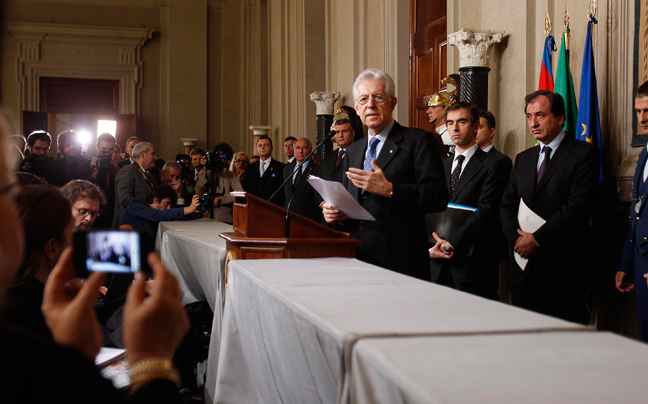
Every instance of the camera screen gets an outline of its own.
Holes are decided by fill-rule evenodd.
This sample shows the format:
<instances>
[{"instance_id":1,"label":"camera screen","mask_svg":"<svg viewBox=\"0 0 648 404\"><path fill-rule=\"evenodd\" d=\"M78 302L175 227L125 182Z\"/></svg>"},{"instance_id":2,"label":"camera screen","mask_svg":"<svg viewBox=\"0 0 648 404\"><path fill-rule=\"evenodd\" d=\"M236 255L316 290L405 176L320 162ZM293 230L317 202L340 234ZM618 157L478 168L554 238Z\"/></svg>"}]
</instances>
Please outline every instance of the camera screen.
<instances>
[{"instance_id":1,"label":"camera screen","mask_svg":"<svg viewBox=\"0 0 648 404\"><path fill-rule=\"evenodd\" d=\"M122 231L94 231L87 233L86 244L87 250L86 262L86 266L89 271L95 271L119 273L132 273L140 271L141 267L140 242L140 236L138 232Z\"/></svg>"}]
</instances>

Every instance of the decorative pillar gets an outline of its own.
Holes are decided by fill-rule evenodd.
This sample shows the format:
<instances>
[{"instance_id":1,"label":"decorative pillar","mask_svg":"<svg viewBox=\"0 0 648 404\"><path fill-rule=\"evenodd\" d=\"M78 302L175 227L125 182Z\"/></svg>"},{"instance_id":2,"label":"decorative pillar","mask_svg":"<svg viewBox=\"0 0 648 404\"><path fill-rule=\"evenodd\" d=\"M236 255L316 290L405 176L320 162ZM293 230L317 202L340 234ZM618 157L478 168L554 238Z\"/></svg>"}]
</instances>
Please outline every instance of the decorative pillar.
<instances>
[{"instance_id":1,"label":"decorative pillar","mask_svg":"<svg viewBox=\"0 0 648 404\"><path fill-rule=\"evenodd\" d=\"M258 138L265 135L265 136L269 136L270 130L271 130L271 126L258 125L250 125L249 128L253 133L253 143L252 148L256 153L256 145Z\"/></svg>"},{"instance_id":2,"label":"decorative pillar","mask_svg":"<svg viewBox=\"0 0 648 404\"><path fill-rule=\"evenodd\" d=\"M197 139L193 138L181 138L181 140L183 144L184 153L189 155L191 151L195 146Z\"/></svg>"},{"instance_id":3,"label":"decorative pillar","mask_svg":"<svg viewBox=\"0 0 648 404\"><path fill-rule=\"evenodd\" d=\"M490 54L491 45L501 42L501 40L508 36L504 31L491 31L477 32L470 30L462 29L459 31L448 35L448 43L457 47L459 51L460 78L461 84L459 88L459 100L474 103L480 110L488 110L488 74L491 70L488 66Z\"/></svg>"},{"instance_id":4,"label":"decorative pillar","mask_svg":"<svg viewBox=\"0 0 648 404\"><path fill-rule=\"evenodd\" d=\"M318 144L328 136L331 127L333 123L334 109L335 103L340 97L340 92L315 92L310 95L310 100L316 103L316 114L317 118L316 129L316 144ZM317 155L321 163L326 155L332 152L332 142L327 142L319 151Z\"/></svg>"}]
</instances>

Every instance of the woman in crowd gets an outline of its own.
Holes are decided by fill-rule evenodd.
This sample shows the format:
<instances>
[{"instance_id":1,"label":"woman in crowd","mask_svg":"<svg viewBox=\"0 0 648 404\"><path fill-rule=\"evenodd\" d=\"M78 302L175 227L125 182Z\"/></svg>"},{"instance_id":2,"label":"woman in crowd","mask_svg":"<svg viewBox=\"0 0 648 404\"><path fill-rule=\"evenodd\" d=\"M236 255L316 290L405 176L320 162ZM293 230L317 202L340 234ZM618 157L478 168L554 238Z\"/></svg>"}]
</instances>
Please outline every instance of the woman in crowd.
<instances>
[{"instance_id":1,"label":"woman in crowd","mask_svg":"<svg viewBox=\"0 0 648 404\"><path fill-rule=\"evenodd\" d=\"M106 275L95 272L83 282L75 277L72 251L68 248L62 254L46 281L43 299L42 311L54 342L35 337L0 319L0 346L3 366L8 370L0 380L3 402L14 403L58 402L73 403L180 403L177 384L178 378L172 366L171 358L188 329L188 318L181 301L182 293L175 278L167 270L154 252L148 258L156 282L147 291L144 276L137 276L128 293L124 314L124 337L130 369L131 387L128 393L116 390L110 381L103 378L93 362L101 346L102 336L94 309L94 302ZM7 288L15 278L24 256L25 238L14 203L19 187L11 172L17 163L10 162L8 137L4 124L0 121L0 222L2 226L0 233L0 300L4 299Z\"/></svg>"},{"instance_id":2,"label":"woman in crowd","mask_svg":"<svg viewBox=\"0 0 648 404\"><path fill-rule=\"evenodd\" d=\"M24 187L16 202L19 217L25 237L25 249L24 260L11 285L7 290L3 304L2 315L7 321L28 332L51 340L51 335L41 311L42 300L45 284L49 275L65 249L71 247L74 222L72 218L70 204L57 187L49 185L29 185Z\"/></svg>"},{"instance_id":3,"label":"woman in crowd","mask_svg":"<svg viewBox=\"0 0 648 404\"><path fill-rule=\"evenodd\" d=\"M230 165L230 171L237 175L237 176L242 184L247 169L249 165L249 160L245 153L241 151L234 154L233 158Z\"/></svg>"}]
</instances>

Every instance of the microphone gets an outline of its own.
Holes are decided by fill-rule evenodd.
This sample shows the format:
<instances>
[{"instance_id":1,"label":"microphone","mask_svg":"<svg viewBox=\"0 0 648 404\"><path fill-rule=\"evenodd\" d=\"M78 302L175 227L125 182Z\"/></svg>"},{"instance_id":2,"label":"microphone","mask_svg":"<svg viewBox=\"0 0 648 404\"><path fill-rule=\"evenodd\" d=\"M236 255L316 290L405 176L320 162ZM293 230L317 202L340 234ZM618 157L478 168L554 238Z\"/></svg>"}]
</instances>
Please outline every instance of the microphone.
<instances>
[{"instance_id":1,"label":"microphone","mask_svg":"<svg viewBox=\"0 0 648 404\"><path fill-rule=\"evenodd\" d=\"M325 136L321 141L306 157L302 162L298 164L297 169L294 169L290 176L288 176L276 191L272 194L268 200L269 201L281 190L282 190L287 182L292 180L293 177L298 170L301 171L304 161L310 161L310 157L329 141L330 141L335 134L335 130L331 130L328 136ZM284 237L289 239L290 233L290 215L289 217L290 207L291 203L295 195L294 192L286 205L286 211L285 228ZM299 179L294 189L297 190L300 184L304 181L305 175L302 175Z\"/></svg>"}]
</instances>

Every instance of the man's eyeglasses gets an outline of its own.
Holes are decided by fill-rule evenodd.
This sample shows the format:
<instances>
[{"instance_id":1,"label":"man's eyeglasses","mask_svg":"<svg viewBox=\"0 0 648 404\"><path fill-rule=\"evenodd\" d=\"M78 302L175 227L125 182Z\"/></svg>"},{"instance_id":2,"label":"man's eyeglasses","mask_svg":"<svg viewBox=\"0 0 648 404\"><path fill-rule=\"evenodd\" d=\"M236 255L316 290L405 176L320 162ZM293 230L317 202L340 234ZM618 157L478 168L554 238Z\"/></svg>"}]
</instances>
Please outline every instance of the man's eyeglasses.
<instances>
[{"instance_id":1,"label":"man's eyeglasses","mask_svg":"<svg viewBox=\"0 0 648 404\"><path fill-rule=\"evenodd\" d=\"M81 215L85 217L95 218L95 219L100 216L100 212L98 211L91 211L84 209L80 209L74 206L72 207Z\"/></svg>"},{"instance_id":2,"label":"man's eyeglasses","mask_svg":"<svg viewBox=\"0 0 648 404\"><path fill-rule=\"evenodd\" d=\"M32 147L32 149L36 152L43 152L47 153L48 152L50 148L48 147Z\"/></svg>"},{"instance_id":3,"label":"man's eyeglasses","mask_svg":"<svg viewBox=\"0 0 648 404\"><path fill-rule=\"evenodd\" d=\"M369 101L369 99L373 99L373 103L379 105L384 104L387 99L388 98L384 95L380 94L375 94L377 95L367 96L360 96L357 101L359 105L366 105Z\"/></svg>"}]
</instances>

